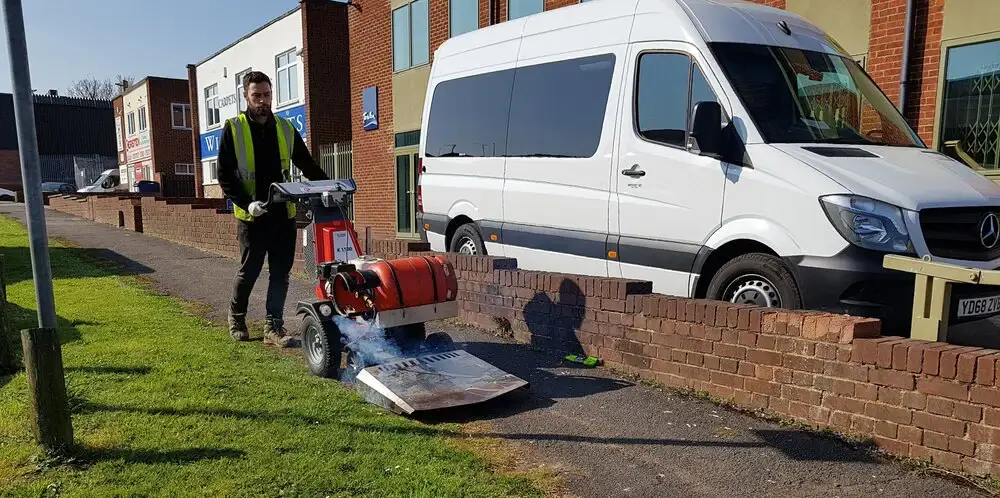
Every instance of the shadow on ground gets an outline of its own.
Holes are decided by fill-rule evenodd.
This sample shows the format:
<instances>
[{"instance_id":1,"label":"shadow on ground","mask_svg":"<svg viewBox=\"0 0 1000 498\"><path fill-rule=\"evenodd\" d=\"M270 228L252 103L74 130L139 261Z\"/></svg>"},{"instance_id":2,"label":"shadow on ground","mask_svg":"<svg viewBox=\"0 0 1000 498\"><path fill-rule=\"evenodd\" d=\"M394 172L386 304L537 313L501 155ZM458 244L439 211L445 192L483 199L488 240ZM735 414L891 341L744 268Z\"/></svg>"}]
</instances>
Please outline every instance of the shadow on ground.
<instances>
[{"instance_id":1,"label":"shadow on ground","mask_svg":"<svg viewBox=\"0 0 1000 498\"><path fill-rule=\"evenodd\" d=\"M99 248L49 247L50 263L53 280L131 275L143 275L153 273L153 269L111 250ZM14 247L0 246L4 275L8 287L23 281L33 280L31 257L29 247ZM82 260L86 264L79 264Z\"/></svg>"},{"instance_id":2,"label":"shadow on ground","mask_svg":"<svg viewBox=\"0 0 1000 498\"><path fill-rule=\"evenodd\" d=\"M188 464L205 460L236 459L243 457L246 453L241 450L229 448L218 448L196 447L173 450L107 449L82 448L76 454L76 459L85 464L92 464L107 461L123 461L127 464L156 464L160 463L181 464Z\"/></svg>"},{"instance_id":3,"label":"shadow on ground","mask_svg":"<svg viewBox=\"0 0 1000 498\"><path fill-rule=\"evenodd\" d=\"M0 388L4 387L22 368L23 362L23 352L21 341L20 330L38 327L37 311L27 309L13 303L7 302L5 308L9 331L0 331L0 340L6 341L17 368L13 375L0 375ZM78 326L99 325L99 324L87 321L73 321L57 316L57 332L61 345L79 341L81 337Z\"/></svg>"},{"instance_id":4,"label":"shadow on ground","mask_svg":"<svg viewBox=\"0 0 1000 498\"><path fill-rule=\"evenodd\" d=\"M110 276L137 275L152 273L152 269L109 250L54 247L49 247L50 263L53 279L95 278ZM37 310L28 309L8 301L5 305L7 331L2 329L2 321L0 321L0 341L6 341L13 356L16 365L21 366L23 355L20 336L20 330L38 327ZM24 281L32 281L33 277L30 251L28 247L16 247L0 246L3 279L6 286L2 297L6 297L9 287ZM57 330L62 345L80 340L79 326L100 325L99 323L69 320L57 315ZM14 377L11 375L0 375L0 389ZM56 307L58 313L59 305L58 301Z\"/></svg>"}]
</instances>

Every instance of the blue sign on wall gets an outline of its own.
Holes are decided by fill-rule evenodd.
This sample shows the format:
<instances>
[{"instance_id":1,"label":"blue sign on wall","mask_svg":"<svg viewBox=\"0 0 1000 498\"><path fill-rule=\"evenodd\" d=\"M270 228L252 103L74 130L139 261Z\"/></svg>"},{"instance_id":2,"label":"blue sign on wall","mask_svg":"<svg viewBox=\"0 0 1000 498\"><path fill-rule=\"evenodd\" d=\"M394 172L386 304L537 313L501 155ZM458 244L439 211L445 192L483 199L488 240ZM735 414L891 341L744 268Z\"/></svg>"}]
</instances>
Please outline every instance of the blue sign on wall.
<instances>
[{"instance_id":1,"label":"blue sign on wall","mask_svg":"<svg viewBox=\"0 0 1000 498\"><path fill-rule=\"evenodd\" d=\"M200 138L201 158L205 159L209 159L217 156L223 133L223 127L201 135ZM307 127L304 104L294 107L275 112L276 116L282 117L290 120L302 136L304 140L307 138Z\"/></svg>"},{"instance_id":2,"label":"blue sign on wall","mask_svg":"<svg viewBox=\"0 0 1000 498\"><path fill-rule=\"evenodd\" d=\"M378 106L377 87L365 87L362 92L363 130L370 131L378 129Z\"/></svg>"}]
</instances>

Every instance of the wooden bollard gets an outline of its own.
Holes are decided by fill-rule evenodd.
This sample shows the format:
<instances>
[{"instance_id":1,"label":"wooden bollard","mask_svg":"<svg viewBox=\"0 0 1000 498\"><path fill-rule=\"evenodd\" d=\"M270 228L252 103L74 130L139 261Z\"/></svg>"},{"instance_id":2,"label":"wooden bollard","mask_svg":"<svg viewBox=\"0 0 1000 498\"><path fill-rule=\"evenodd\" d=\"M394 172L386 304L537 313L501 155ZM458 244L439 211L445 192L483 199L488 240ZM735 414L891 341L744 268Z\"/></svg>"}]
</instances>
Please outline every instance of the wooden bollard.
<instances>
[{"instance_id":1,"label":"wooden bollard","mask_svg":"<svg viewBox=\"0 0 1000 498\"><path fill-rule=\"evenodd\" d=\"M72 449L74 445L73 430L66 389L60 343L55 329L23 329L21 333L25 370L28 384L29 412L33 432L38 443L50 453L63 453Z\"/></svg>"}]
</instances>

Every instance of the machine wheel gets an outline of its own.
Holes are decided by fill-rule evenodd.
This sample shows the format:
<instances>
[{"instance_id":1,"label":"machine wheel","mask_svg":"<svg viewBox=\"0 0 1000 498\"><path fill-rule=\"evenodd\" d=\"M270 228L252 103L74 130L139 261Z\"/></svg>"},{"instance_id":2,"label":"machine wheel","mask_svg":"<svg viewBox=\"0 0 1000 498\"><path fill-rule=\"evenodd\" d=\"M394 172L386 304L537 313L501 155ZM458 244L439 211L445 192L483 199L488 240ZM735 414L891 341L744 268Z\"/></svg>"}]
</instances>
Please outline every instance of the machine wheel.
<instances>
[{"instance_id":1,"label":"machine wheel","mask_svg":"<svg viewBox=\"0 0 1000 498\"><path fill-rule=\"evenodd\" d=\"M471 223L466 223L458 228L453 235L451 243L450 251L462 254L475 255L487 255L482 236L476 226Z\"/></svg>"},{"instance_id":2,"label":"machine wheel","mask_svg":"<svg viewBox=\"0 0 1000 498\"><path fill-rule=\"evenodd\" d=\"M423 349L430 352L439 353L451 350L454 346L454 342L448 334L441 332L429 334L424 341Z\"/></svg>"},{"instance_id":3,"label":"machine wheel","mask_svg":"<svg viewBox=\"0 0 1000 498\"><path fill-rule=\"evenodd\" d=\"M724 264L712 278L706 293L708 299L766 307L793 309L801 308L802 302L800 293L791 272L781 259L769 254L761 253L749 253L737 257Z\"/></svg>"},{"instance_id":4,"label":"machine wheel","mask_svg":"<svg viewBox=\"0 0 1000 498\"><path fill-rule=\"evenodd\" d=\"M393 340L403 353L416 350L424 342L426 335L425 323L417 323L403 326L389 328L386 332L389 338Z\"/></svg>"},{"instance_id":5,"label":"machine wheel","mask_svg":"<svg viewBox=\"0 0 1000 498\"><path fill-rule=\"evenodd\" d=\"M341 366L343 354L343 348L341 344L341 335L338 328L333 322L325 321L319 321L311 315L305 314L300 323L300 333L304 358L307 366L312 374L322 377L336 379L341 379Z\"/></svg>"}]
</instances>

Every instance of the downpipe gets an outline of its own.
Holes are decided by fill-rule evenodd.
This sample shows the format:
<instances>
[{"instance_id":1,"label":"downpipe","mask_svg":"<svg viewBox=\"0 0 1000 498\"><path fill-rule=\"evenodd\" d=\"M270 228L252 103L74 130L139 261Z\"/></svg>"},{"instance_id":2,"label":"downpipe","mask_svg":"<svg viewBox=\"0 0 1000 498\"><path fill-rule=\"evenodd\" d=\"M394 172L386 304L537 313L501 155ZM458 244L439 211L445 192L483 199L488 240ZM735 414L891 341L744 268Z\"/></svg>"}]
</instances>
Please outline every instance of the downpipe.
<instances>
[{"instance_id":1,"label":"downpipe","mask_svg":"<svg viewBox=\"0 0 1000 498\"><path fill-rule=\"evenodd\" d=\"M913 17L913 8L914 0L907 0L904 30L904 37L902 51L902 56L899 105L899 110L905 119L905 114L906 94L908 83L908 72L910 64L910 49L912 33Z\"/></svg>"}]
</instances>

